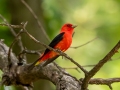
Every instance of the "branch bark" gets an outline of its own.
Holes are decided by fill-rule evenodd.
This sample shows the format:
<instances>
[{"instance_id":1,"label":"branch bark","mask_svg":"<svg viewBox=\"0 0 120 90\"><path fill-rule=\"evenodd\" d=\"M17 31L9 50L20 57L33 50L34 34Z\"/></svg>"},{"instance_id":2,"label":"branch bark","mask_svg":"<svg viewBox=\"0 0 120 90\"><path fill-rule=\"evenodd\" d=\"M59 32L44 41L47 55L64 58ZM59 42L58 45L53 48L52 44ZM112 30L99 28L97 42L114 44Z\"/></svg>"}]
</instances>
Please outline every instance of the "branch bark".
<instances>
[{"instance_id":1,"label":"branch bark","mask_svg":"<svg viewBox=\"0 0 120 90\"><path fill-rule=\"evenodd\" d=\"M97 73L106 62L110 60L113 55L117 52L118 52L118 50L120 47L120 41L118 41L118 42L114 47L103 59L98 62L98 64L94 65L96 66L92 68L94 69L92 69L87 73L89 74L86 74L85 78L83 80L82 90L87 90L88 84L88 83L93 76ZM111 87L110 86L110 88L111 88Z\"/></svg>"},{"instance_id":2,"label":"branch bark","mask_svg":"<svg viewBox=\"0 0 120 90\"><path fill-rule=\"evenodd\" d=\"M4 73L3 77L2 78L2 84L7 85L20 85L24 87L26 87L28 88L24 90L31 90L33 89L29 89L33 87L32 84L35 81L40 79L44 79L49 80L55 85L56 85L56 89L59 90L65 90L63 89L70 90L81 90L81 85L78 80L77 80L66 72L66 71L63 70L65 69L59 68L53 63L50 64L45 67L43 67L39 66L32 69L31 71L27 72L26 72L28 68L30 65L31 64L23 65L17 65L17 62L18 60L15 55L11 52L11 57L12 65L10 69L10 72ZM7 55L8 57L7 51L8 53L8 48L1 40L0 42L0 69L4 72L5 69L4 69L6 65L4 65L8 62L5 63L5 60L6 62L8 58Z\"/></svg>"},{"instance_id":3,"label":"branch bark","mask_svg":"<svg viewBox=\"0 0 120 90\"><path fill-rule=\"evenodd\" d=\"M33 88L33 87L32 83L37 80L41 79L45 79L50 81L55 85L56 85L57 90L62 90L66 89L71 90L87 90L88 84L93 84L89 82L98 82L94 84L96 84L100 83L103 84L108 85L111 90L112 90L112 88L111 84L115 82L119 82L120 80L120 79L117 78L117 81L112 79L113 80L109 79L107 81L102 79L91 79L100 69L117 51L120 47L120 40L113 49L101 60L89 71L86 70L79 64L66 54L58 50L52 48L48 46L34 38L31 34L29 34L25 28L25 27L27 24L28 23L24 23L22 24L21 24L23 29L26 34L35 42L40 44L45 47L49 49L59 53L60 55L65 57L67 58L73 63L77 66L84 72L85 76L86 77L82 79L81 78L79 82L75 77L74 77L69 74L63 69L54 63L52 63L44 67L43 67L40 65L36 67L32 68L34 69L29 69L29 67L33 64L25 64L27 63L18 64L20 63L16 56L11 52L12 44L10 48L10 50L1 40L0 43L0 58L1 62L0 64L0 68L3 72L4 73L2 77L2 84L5 85L20 85L26 90L32 90ZM9 25L13 27L16 25ZM104 83L100 82L102 81L106 83ZM18 39L18 37L14 38L17 39ZM9 24L5 24L6 26ZM18 35L19 37L19 33L20 33L19 31ZM15 42L11 43L14 44L14 43ZM16 41L15 39L14 41Z\"/></svg>"},{"instance_id":4,"label":"branch bark","mask_svg":"<svg viewBox=\"0 0 120 90\"><path fill-rule=\"evenodd\" d=\"M40 79L45 79L50 81L55 85L57 90L83 90L82 87L83 87L85 83L91 84L104 85L108 85L111 90L112 90L112 88L111 84L116 82L120 82L120 78L111 78L107 79L95 78L89 79L89 82L85 81L85 80L87 77L84 78L79 81L74 77L67 73L65 70L54 63L51 63L44 67L38 66L34 67L31 71L28 71L28 69L31 64L27 64L21 65L18 64L18 60L16 56L11 51L11 66L8 71L7 65L8 61L8 53L9 47L4 44L2 40L0 42L0 68L3 72L4 73L2 77L2 84L5 85L9 86L10 85L18 85L22 86L25 90L33 90L33 85L32 83ZM104 60L108 55L112 56L114 52L115 53L118 50L119 46L119 41L118 43L102 60ZM91 77L91 73L90 75L88 71L88 76ZM112 53L112 55L109 54ZM100 63L99 61L98 65Z\"/></svg>"}]
</instances>

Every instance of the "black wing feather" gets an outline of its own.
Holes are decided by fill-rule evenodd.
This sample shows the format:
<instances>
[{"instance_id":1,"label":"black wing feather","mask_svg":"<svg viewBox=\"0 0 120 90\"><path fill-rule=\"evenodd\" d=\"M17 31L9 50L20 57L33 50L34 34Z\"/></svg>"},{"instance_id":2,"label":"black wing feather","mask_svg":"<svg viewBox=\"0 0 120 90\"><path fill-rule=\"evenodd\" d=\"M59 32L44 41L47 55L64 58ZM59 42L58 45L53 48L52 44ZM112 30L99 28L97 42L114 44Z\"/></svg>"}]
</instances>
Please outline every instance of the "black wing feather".
<instances>
[{"instance_id":1,"label":"black wing feather","mask_svg":"<svg viewBox=\"0 0 120 90\"><path fill-rule=\"evenodd\" d=\"M58 44L60 40L61 41L63 38L64 32L63 32L59 34L51 41L52 42L48 45L53 48L54 48L54 46ZM47 49L46 49L43 56L41 57L37 60L31 65L30 65L28 69L31 70L33 69L35 65L40 59L41 58L51 50ZM59 55L56 56L46 61L43 65L44 66L45 66L57 58Z\"/></svg>"},{"instance_id":2,"label":"black wing feather","mask_svg":"<svg viewBox=\"0 0 120 90\"><path fill-rule=\"evenodd\" d=\"M51 41L52 42L48 45L53 48L54 48L54 46L58 44L60 40L61 41L63 38L64 32L63 32L59 34ZM48 48L47 48L44 53L44 55L50 51Z\"/></svg>"}]
</instances>

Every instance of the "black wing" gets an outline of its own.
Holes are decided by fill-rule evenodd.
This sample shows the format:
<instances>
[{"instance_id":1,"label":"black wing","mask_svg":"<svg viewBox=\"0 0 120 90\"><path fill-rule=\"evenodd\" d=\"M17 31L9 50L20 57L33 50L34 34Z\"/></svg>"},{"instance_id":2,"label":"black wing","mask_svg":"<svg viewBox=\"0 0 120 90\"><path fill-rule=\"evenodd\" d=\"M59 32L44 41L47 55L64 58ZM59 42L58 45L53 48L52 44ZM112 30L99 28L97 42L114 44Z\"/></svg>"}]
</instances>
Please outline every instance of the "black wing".
<instances>
[{"instance_id":1,"label":"black wing","mask_svg":"<svg viewBox=\"0 0 120 90\"><path fill-rule=\"evenodd\" d=\"M52 42L48 45L53 48L54 48L54 46L58 44L60 40L61 41L63 38L64 32L63 32L59 34L51 41ZM45 54L49 52L50 50L47 48L44 53Z\"/></svg>"},{"instance_id":2,"label":"black wing","mask_svg":"<svg viewBox=\"0 0 120 90\"><path fill-rule=\"evenodd\" d=\"M63 38L64 32L63 32L59 34L51 41L52 42L48 45L53 48L53 47L59 43L59 40L60 42ZM31 70L33 69L35 65L40 59L41 58L51 50L47 49L46 49L43 56L41 57L37 60L31 65L30 65L28 69ZM58 55L54 57L49 60L46 61L43 66L45 66L57 58L59 55Z\"/></svg>"}]
</instances>

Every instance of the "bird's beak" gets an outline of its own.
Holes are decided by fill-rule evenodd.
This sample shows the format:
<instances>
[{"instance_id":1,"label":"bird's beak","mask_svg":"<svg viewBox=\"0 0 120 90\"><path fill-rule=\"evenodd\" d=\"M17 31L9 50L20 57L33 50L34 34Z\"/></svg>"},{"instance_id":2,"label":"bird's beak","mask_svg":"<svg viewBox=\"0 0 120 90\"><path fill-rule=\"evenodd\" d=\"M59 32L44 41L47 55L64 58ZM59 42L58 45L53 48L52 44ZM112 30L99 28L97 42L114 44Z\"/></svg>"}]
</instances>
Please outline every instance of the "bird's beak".
<instances>
[{"instance_id":1,"label":"bird's beak","mask_svg":"<svg viewBox=\"0 0 120 90\"><path fill-rule=\"evenodd\" d=\"M78 27L77 26L77 25L73 25L72 28Z\"/></svg>"}]
</instances>

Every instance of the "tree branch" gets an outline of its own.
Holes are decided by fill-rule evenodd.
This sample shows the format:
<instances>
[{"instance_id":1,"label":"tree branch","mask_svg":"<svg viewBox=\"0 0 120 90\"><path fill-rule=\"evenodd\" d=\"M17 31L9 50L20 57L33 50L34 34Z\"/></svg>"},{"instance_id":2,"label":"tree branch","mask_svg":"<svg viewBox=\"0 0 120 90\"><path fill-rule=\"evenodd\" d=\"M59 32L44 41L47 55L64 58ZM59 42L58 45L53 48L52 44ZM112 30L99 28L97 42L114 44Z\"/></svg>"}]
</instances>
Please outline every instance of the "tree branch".
<instances>
[{"instance_id":1,"label":"tree branch","mask_svg":"<svg viewBox=\"0 0 120 90\"><path fill-rule=\"evenodd\" d=\"M90 79L89 84L93 84L102 85L108 85L113 83L120 82L120 78L111 78L107 79L97 78L92 78L94 79Z\"/></svg>"},{"instance_id":2,"label":"tree branch","mask_svg":"<svg viewBox=\"0 0 120 90\"><path fill-rule=\"evenodd\" d=\"M81 45L73 47L70 47L76 49L86 45L92 42L98 38L98 37L95 38Z\"/></svg>"},{"instance_id":3,"label":"tree branch","mask_svg":"<svg viewBox=\"0 0 120 90\"><path fill-rule=\"evenodd\" d=\"M11 60L13 64L12 65L10 69L10 72L4 74L2 78L2 84L7 85L20 85L24 87L25 88L27 87L28 88L32 87L32 82L33 82L40 79L45 79L49 80L55 84L57 88L57 90L62 90L63 88L69 90L80 90L80 85L78 81L74 78L69 75L65 74L65 73L68 73L61 68L61 70L56 67L57 66L53 64L55 63L52 63L48 65L45 67L40 67L40 66L33 68L34 69L28 72L25 72L28 70L26 70L30 65L31 64L23 65L17 65L17 61L18 61L14 54L11 51ZM7 56L8 48L4 43L0 41L0 68L4 73L4 66L5 62L3 61L7 61ZM24 89L27 90L32 90L30 89Z\"/></svg>"},{"instance_id":4,"label":"tree branch","mask_svg":"<svg viewBox=\"0 0 120 90\"><path fill-rule=\"evenodd\" d=\"M92 68L94 69L91 69L85 77L83 81L82 90L86 90L88 85L88 83L91 77L93 77L101 68L106 62L110 60L113 55L117 52L120 47L120 40L115 46L103 59L98 62L98 64L94 65L96 66Z\"/></svg>"},{"instance_id":5,"label":"tree branch","mask_svg":"<svg viewBox=\"0 0 120 90\"><path fill-rule=\"evenodd\" d=\"M60 51L61 50L54 49L37 40L30 34L29 34L25 28L27 24L28 23L22 23L20 27L22 26L23 31L35 42L38 43L43 46L49 49L59 53L60 55L65 57L75 64L77 66L84 72L86 78L82 79L82 86L81 84L78 80L69 74L61 68L59 68L56 64L52 63L49 64L45 67L41 67L40 65L35 67L31 70L29 71L27 70L30 65L31 67L31 64L25 64L20 65L17 58L16 57L11 51L11 49L9 52L11 52L11 65L9 72L6 68L6 64L8 63L8 51L9 50L7 46L1 41L0 42L0 68L3 72L4 73L2 79L2 84L7 85L19 85L23 86L25 90L32 90L32 83L37 80L42 79L46 79L52 82L56 85L57 89L58 90L64 89L73 90L86 90L88 85L89 84L93 82L94 84L95 79L91 79L100 69L105 63L111 59L111 58L117 51L120 47L120 40L117 44L108 54L93 67L89 72L87 71L80 65L70 57L66 54ZM118 82L119 82L119 79L115 79L114 81L109 81L100 79L96 79L96 82L100 82L100 80L104 82L104 84L108 85L111 90L112 88L111 83ZM12 25L10 25L14 27L16 26ZM6 25L7 27L7 24ZM19 33L18 34L19 36Z\"/></svg>"}]
</instances>

